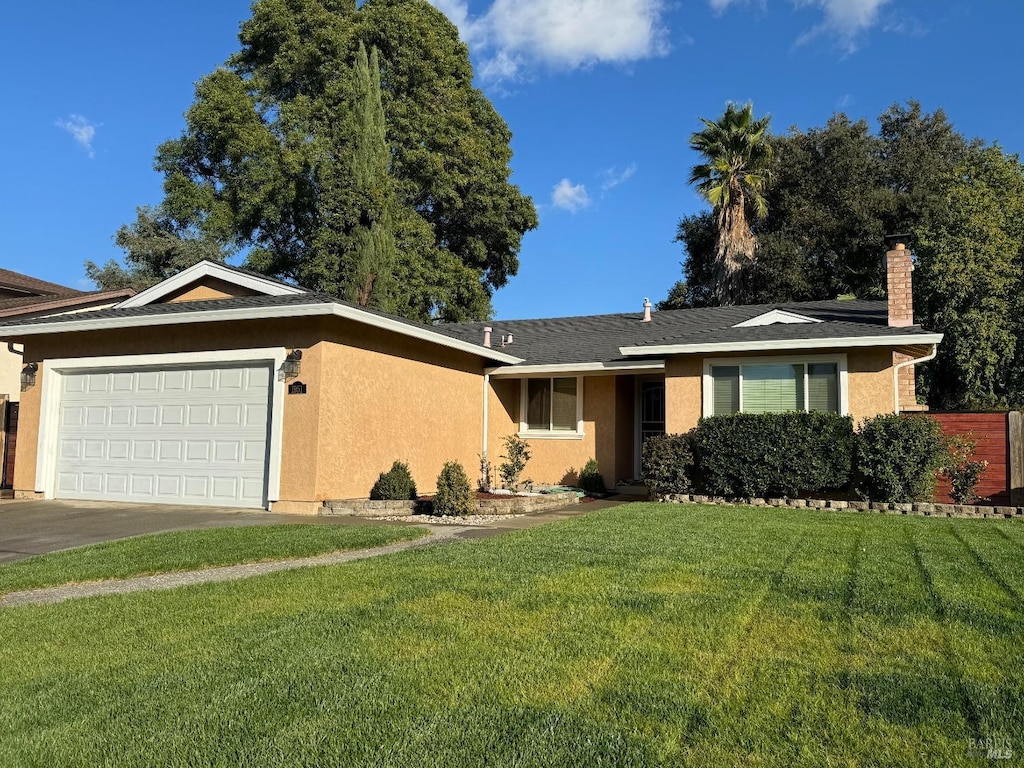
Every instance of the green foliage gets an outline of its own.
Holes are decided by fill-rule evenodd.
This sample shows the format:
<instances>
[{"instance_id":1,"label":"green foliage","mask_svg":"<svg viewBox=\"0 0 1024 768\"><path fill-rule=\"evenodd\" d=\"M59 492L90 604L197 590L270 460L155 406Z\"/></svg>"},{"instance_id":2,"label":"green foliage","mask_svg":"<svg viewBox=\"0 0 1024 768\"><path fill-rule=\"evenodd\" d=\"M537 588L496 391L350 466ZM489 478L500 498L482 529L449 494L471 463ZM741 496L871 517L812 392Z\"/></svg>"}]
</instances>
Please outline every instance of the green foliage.
<instances>
[{"instance_id":1,"label":"green foliage","mask_svg":"<svg viewBox=\"0 0 1024 768\"><path fill-rule=\"evenodd\" d=\"M947 477L951 486L951 496L955 504L970 504L978 499L976 489L982 475L988 466L988 461L974 459L977 443L968 436L952 435L944 438L945 452L939 472Z\"/></svg>"},{"instance_id":2,"label":"green foliage","mask_svg":"<svg viewBox=\"0 0 1024 768\"><path fill-rule=\"evenodd\" d=\"M512 434L503 438L506 452L500 457L505 460L498 465L498 472L502 480L502 487L509 490L516 490L521 475L531 457L531 453L527 442L516 435Z\"/></svg>"},{"instance_id":3,"label":"green foliage","mask_svg":"<svg viewBox=\"0 0 1024 768\"><path fill-rule=\"evenodd\" d=\"M648 437L643 443L641 463L642 467L642 480L652 494L688 494L694 490L693 476L694 472L693 432L683 434L669 434Z\"/></svg>"},{"instance_id":4,"label":"green foliage","mask_svg":"<svg viewBox=\"0 0 1024 768\"><path fill-rule=\"evenodd\" d=\"M579 486L582 490L589 494L602 494L606 492L607 488L603 477L600 472L597 460L591 457L586 463L583 469L580 471L578 480Z\"/></svg>"},{"instance_id":5,"label":"green foliage","mask_svg":"<svg viewBox=\"0 0 1024 768\"><path fill-rule=\"evenodd\" d=\"M85 261L86 276L99 288L106 290L125 288L143 290L203 260L223 262L229 250L195 230L178 225L161 208L141 207L136 210L136 221L129 225L123 225L115 235L115 242L125 253L123 266L113 259L100 266L91 261Z\"/></svg>"},{"instance_id":6,"label":"green foliage","mask_svg":"<svg viewBox=\"0 0 1024 768\"><path fill-rule=\"evenodd\" d=\"M694 447L704 488L710 495L756 497L827 492L844 489L849 484L855 451L854 431L851 418L829 413L793 413L739 414L700 419L693 437Z\"/></svg>"},{"instance_id":7,"label":"green foliage","mask_svg":"<svg viewBox=\"0 0 1024 768\"><path fill-rule=\"evenodd\" d=\"M751 103L739 108L730 103L717 121L700 118L706 128L691 135L690 148L702 156L702 162L693 167L689 181L711 205L715 216L715 241L713 298L716 304L734 304L742 293L740 282L747 267L753 263L757 244L748 220L765 216L768 209L765 193L772 177L774 148L769 135L770 116L755 120Z\"/></svg>"},{"instance_id":8,"label":"green foliage","mask_svg":"<svg viewBox=\"0 0 1024 768\"><path fill-rule=\"evenodd\" d=\"M396 460L386 473L381 473L371 489L369 498L375 500L415 500L418 496L416 486L407 464Z\"/></svg>"},{"instance_id":9,"label":"green foliage","mask_svg":"<svg viewBox=\"0 0 1024 768\"><path fill-rule=\"evenodd\" d=\"M858 432L857 449L858 492L872 501L903 503L917 501L929 501L933 496L936 483L936 472L943 463L944 441L938 422L930 417L890 414L873 417L862 423Z\"/></svg>"},{"instance_id":10,"label":"green foliage","mask_svg":"<svg viewBox=\"0 0 1024 768\"><path fill-rule=\"evenodd\" d=\"M226 247L247 249L247 266L318 291L345 296L422 321L484 319L491 311L490 295L517 272L521 237L538 223L534 206L510 181L510 130L485 96L473 86L468 51L446 16L425 2L369 1L358 6L349 0L257 0L240 32L241 49L198 83L182 135L159 146L155 165L164 177L165 209L172 222Z\"/></svg>"},{"instance_id":11,"label":"green foliage","mask_svg":"<svg viewBox=\"0 0 1024 768\"><path fill-rule=\"evenodd\" d=\"M446 462L443 467L437 479L437 492L433 499L433 514L441 516L465 516L474 514L475 508L471 495L469 479L463 467L457 462Z\"/></svg>"}]
</instances>

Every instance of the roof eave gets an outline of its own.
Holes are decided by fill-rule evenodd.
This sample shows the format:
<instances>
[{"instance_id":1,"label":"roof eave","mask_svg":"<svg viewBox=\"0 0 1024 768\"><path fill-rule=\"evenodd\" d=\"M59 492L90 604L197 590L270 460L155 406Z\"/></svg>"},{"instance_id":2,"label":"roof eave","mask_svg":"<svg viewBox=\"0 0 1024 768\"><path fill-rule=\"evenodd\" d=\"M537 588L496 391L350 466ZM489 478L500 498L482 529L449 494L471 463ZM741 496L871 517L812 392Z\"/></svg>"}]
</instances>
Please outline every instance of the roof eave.
<instances>
[{"instance_id":1,"label":"roof eave","mask_svg":"<svg viewBox=\"0 0 1024 768\"><path fill-rule=\"evenodd\" d=\"M894 346L914 344L940 344L944 334L918 333L884 336L838 337L813 339L765 340L734 342L710 342L694 344L669 344L620 347L619 352L625 357L655 356L702 353L799 350L813 349Z\"/></svg>"}]
</instances>

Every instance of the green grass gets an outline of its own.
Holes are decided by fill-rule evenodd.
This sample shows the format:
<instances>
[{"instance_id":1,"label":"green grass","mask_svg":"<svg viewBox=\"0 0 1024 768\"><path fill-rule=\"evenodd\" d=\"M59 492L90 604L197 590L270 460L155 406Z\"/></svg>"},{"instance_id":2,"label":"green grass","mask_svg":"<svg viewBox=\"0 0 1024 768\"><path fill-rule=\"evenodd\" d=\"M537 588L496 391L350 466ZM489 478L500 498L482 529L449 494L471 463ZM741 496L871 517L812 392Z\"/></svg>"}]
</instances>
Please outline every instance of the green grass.
<instances>
[{"instance_id":1,"label":"green grass","mask_svg":"<svg viewBox=\"0 0 1024 768\"><path fill-rule=\"evenodd\" d=\"M135 537L38 556L0 566L0 594L24 589L218 566L309 556L335 551L369 548L420 537L427 533L426 529L391 526L358 526L287 524L178 531Z\"/></svg>"},{"instance_id":2,"label":"green grass","mask_svg":"<svg viewBox=\"0 0 1024 768\"><path fill-rule=\"evenodd\" d=\"M444 545L340 566L305 569L243 581L0 611L0 764L83 766L373 766L939 765L981 764L971 755L971 739L1008 739L1017 756L1024 747L1024 526L1011 522L909 518L792 510L635 504L475 543Z\"/></svg>"}]
</instances>

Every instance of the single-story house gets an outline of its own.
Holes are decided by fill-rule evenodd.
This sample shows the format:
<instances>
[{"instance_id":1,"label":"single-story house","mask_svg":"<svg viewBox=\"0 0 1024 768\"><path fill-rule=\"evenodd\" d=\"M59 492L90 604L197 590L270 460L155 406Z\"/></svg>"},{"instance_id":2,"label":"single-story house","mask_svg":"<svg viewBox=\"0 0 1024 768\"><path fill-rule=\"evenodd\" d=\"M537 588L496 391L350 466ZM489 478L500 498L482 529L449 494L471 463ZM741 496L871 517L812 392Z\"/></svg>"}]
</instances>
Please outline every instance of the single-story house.
<instances>
[{"instance_id":1,"label":"single-story house","mask_svg":"<svg viewBox=\"0 0 1024 768\"><path fill-rule=\"evenodd\" d=\"M459 460L473 478L483 456L499 464L503 437L517 433L529 442L533 455L524 475L536 482L562 482L594 457L609 482L638 477L640 445L647 435L690 430L701 416L739 411L831 410L861 418L915 408L914 365L933 358L942 336L913 325L909 252L899 245L887 254L888 301L844 300L651 312L647 301L643 313L441 325L415 323L224 265L203 262L104 311L0 324L0 338L24 344L26 364L38 366L23 392L14 489L19 496L248 506L311 513L326 499L366 497L376 477L396 459L407 461L422 491L430 492L445 460Z\"/></svg>"}]
</instances>

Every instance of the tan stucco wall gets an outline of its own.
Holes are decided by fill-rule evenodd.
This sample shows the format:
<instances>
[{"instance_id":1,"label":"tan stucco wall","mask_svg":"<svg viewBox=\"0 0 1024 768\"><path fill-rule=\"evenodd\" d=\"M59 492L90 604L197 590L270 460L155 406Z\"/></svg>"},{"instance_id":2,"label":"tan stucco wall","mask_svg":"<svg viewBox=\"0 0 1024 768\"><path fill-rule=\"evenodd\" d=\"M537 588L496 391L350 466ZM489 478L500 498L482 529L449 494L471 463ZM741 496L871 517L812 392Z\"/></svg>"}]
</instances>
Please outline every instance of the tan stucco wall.
<instances>
[{"instance_id":1,"label":"tan stucco wall","mask_svg":"<svg viewBox=\"0 0 1024 768\"><path fill-rule=\"evenodd\" d=\"M478 357L337 318L330 327L324 348L325 352L317 497L322 499L366 497L380 473L389 469L395 460L407 461L420 494L436 491L436 479L445 461L460 461L475 489L479 474L479 458L482 448L483 361Z\"/></svg>"},{"instance_id":2,"label":"tan stucco wall","mask_svg":"<svg viewBox=\"0 0 1024 768\"><path fill-rule=\"evenodd\" d=\"M213 277L205 276L162 298L158 303L175 303L210 300L259 295L256 291Z\"/></svg>"},{"instance_id":3,"label":"tan stucco wall","mask_svg":"<svg viewBox=\"0 0 1024 768\"><path fill-rule=\"evenodd\" d=\"M0 341L0 395L6 394L11 402L18 402L20 398L20 376L22 365L22 358L20 354L10 352L7 341ZM16 349L21 348L17 344Z\"/></svg>"},{"instance_id":4,"label":"tan stucco wall","mask_svg":"<svg viewBox=\"0 0 1024 768\"><path fill-rule=\"evenodd\" d=\"M615 376L591 376L583 378L583 406L584 438L526 438L532 454L522 478L539 483L574 482L574 476L591 457L596 459L607 484L613 484L616 480L632 476L632 458L628 459L625 466L620 466L623 444L632 445L632 419L627 430L624 421L616 418L616 405L620 399ZM515 379L492 379L489 413L488 451L490 460L496 471L504 451L503 438L519 431L520 381Z\"/></svg>"},{"instance_id":5,"label":"tan stucco wall","mask_svg":"<svg viewBox=\"0 0 1024 768\"><path fill-rule=\"evenodd\" d=\"M893 351L887 348L855 348L843 350L803 350L800 355L826 355L843 353L847 354L849 408L855 424L869 417L894 412ZM666 392L667 432L682 433L694 428L702 413L702 382L704 355L679 355L666 359ZM748 353L725 354L715 353L712 358L747 357ZM776 355L755 355L759 357L792 357L793 353L780 353Z\"/></svg>"},{"instance_id":6,"label":"tan stucco wall","mask_svg":"<svg viewBox=\"0 0 1024 768\"><path fill-rule=\"evenodd\" d=\"M310 500L316 483L321 389L320 382L323 328L324 319L308 319L282 320L270 323L256 321L163 327L157 331L147 330L91 332L27 338L25 361L35 361L56 358L208 351L228 349L273 347L300 348L304 350L300 379L309 385L308 395L285 397L280 498L284 500ZM46 368L43 362L35 386L23 392L15 472L15 490L34 491L39 418L39 404Z\"/></svg>"}]
</instances>

